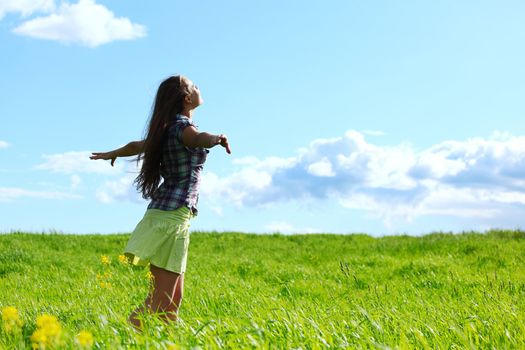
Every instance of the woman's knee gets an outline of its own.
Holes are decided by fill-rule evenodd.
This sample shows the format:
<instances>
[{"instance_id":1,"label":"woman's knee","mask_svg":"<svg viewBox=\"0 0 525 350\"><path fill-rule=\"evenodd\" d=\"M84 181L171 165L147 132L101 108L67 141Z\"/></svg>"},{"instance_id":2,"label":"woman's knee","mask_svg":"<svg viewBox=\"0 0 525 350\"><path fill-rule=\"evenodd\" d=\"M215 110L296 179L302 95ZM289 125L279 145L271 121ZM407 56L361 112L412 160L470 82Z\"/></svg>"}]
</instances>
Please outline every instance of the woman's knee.
<instances>
[{"instance_id":1,"label":"woman's knee","mask_svg":"<svg viewBox=\"0 0 525 350\"><path fill-rule=\"evenodd\" d=\"M181 274L176 272L170 271L160 267L150 264L150 270L153 275L159 275L168 278L173 279L177 279Z\"/></svg>"},{"instance_id":2,"label":"woman's knee","mask_svg":"<svg viewBox=\"0 0 525 350\"><path fill-rule=\"evenodd\" d=\"M155 266L151 264L150 270L153 276L153 281L155 288L168 289L174 290L175 287L180 278L181 274L163 269Z\"/></svg>"}]
</instances>

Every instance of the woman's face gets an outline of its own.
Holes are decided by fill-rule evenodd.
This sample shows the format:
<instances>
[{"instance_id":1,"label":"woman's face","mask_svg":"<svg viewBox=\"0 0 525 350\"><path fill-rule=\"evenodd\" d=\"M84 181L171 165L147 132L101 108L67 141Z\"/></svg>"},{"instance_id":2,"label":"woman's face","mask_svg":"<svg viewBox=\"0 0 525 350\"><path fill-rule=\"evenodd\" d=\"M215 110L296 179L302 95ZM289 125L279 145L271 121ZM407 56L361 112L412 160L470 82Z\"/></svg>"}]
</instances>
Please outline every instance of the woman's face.
<instances>
[{"instance_id":1,"label":"woman's face","mask_svg":"<svg viewBox=\"0 0 525 350\"><path fill-rule=\"evenodd\" d=\"M188 89L190 92L186 100L187 103L192 109L197 107L203 103L204 102L200 93L200 91L196 85L190 80L186 78L186 84L187 82Z\"/></svg>"}]
</instances>

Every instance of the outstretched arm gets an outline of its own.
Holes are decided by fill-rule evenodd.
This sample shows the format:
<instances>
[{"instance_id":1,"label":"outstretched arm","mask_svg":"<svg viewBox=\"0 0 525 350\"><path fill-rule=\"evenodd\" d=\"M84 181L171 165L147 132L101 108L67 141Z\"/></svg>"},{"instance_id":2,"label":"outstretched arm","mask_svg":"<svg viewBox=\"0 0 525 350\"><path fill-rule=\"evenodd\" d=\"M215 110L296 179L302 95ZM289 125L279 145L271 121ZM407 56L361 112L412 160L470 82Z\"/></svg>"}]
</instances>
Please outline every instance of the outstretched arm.
<instances>
[{"instance_id":1,"label":"outstretched arm","mask_svg":"<svg viewBox=\"0 0 525 350\"><path fill-rule=\"evenodd\" d=\"M100 159L107 160L111 160L111 166L113 166L115 161L117 157L124 157L133 156L143 152L144 144L144 140L140 141L133 141L120 148L111 151L105 152L93 152L89 159L95 160Z\"/></svg>"},{"instance_id":2,"label":"outstretched arm","mask_svg":"<svg viewBox=\"0 0 525 350\"><path fill-rule=\"evenodd\" d=\"M227 136L222 134L216 135L211 134L206 132L198 132L193 126L189 126L184 129L182 136L182 140L184 145L188 147L193 148L198 147L211 148L217 145L220 145L225 148L227 153L231 155L231 151Z\"/></svg>"}]
</instances>

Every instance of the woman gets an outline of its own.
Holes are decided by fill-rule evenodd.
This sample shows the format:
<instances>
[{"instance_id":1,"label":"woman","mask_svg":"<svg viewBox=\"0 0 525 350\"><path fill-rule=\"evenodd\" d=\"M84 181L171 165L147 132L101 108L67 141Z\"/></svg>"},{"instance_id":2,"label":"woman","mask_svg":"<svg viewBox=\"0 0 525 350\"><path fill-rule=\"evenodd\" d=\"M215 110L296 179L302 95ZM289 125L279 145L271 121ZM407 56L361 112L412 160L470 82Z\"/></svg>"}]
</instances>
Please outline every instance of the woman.
<instances>
[{"instance_id":1,"label":"woman","mask_svg":"<svg viewBox=\"0 0 525 350\"><path fill-rule=\"evenodd\" d=\"M137 315L145 311L157 312L165 322L176 321L183 294L183 285L189 241L189 220L197 214L197 206L201 173L209 148L219 145L225 148L227 153L232 154L226 135L215 135L198 131L192 119L194 110L203 102L198 87L184 76L172 76L161 83L157 92L145 140L132 142L121 148L103 153L92 153L91 159L111 160L112 167L117 157L139 155L137 159L143 161L139 175L134 181L145 199L151 200L144 216L133 232L124 251L125 254L134 265L150 265L154 287L145 299L144 304L133 311L128 320L138 330L143 329Z\"/></svg>"}]
</instances>

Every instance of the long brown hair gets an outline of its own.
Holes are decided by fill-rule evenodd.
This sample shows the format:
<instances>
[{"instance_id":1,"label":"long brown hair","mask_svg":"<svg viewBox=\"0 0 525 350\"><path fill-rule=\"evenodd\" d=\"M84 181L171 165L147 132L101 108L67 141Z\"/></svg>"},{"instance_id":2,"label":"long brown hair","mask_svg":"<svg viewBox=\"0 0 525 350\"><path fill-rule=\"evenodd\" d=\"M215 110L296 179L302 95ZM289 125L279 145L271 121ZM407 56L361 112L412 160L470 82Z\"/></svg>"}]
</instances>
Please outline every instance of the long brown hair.
<instances>
[{"instance_id":1,"label":"long brown hair","mask_svg":"<svg viewBox=\"0 0 525 350\"><path fill-rule=\"evenodd\" d=\"M152 110L144 140L144 146L143 153L138 155L137 162L143 160L140 172L134 182L138 191L142 192L142 197L146 199L153 199L161 180L160 170L162 154L162 149L170 118L183 111L184 105L184 97L190 93L186 78L182 75L169 77L161 83L158 89Z\"/></svg>"}]
</instances>

